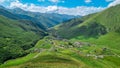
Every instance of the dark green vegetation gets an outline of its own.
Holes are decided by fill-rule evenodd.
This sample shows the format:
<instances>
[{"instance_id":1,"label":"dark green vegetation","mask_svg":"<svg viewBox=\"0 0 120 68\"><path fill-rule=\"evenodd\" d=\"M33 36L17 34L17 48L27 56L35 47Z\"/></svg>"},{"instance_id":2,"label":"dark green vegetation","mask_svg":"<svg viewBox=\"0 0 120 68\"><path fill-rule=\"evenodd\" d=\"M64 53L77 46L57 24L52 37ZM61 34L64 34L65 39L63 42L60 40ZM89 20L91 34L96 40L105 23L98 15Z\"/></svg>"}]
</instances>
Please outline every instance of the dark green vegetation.
<instances>
[{"instance_id":1,"label":"dark green vegetation","mask_svg":"<svg viewBox=\"0 0 120 68\"><path fill-rule=\"evenodd\" d=\"M29 54L23 57L11 60L9 60L0 65L0 68L120 68L120 50L119 52L120 44L120 9L120 5L116 5L118 6L111 7L99 13L89 15L81 18L77 18L67 21L67 23L63 23L50 29L50 31L49 36L44 37L44 38L39 40L35 46L34 45L35 40L37 40L41 37L45 35L45 31L41 32L42 30L41 28L34 23L34 27L32 22L35 22L33 21L29 21L27 18L27 21L22 19L23 20L12 20L7 18L3 16L0 17L1 25L3 31L1 31L1 39L3 39L0 43L2 42L2 46L0 50L1 53L0 58L4 61L8 59L13 58L19 57L27 53L29 53ZM3 26L6 25L7 23L7 26ZM19 24L20 26L17 25ZM25 25L28 24L30 25Z\"/></svg>"},{"instance_id":2,"label":"dark green vegetation","mask_svg":"<svg viewBox=\"0 0 120 68\"><path fill-rule=\"evenodd\" d=\"M14 58L22 56L30 52L27 52L26 50L34 46L37 41L41 38L42 38L46 35L45 31L33 22L28 20L19 19L19 20L16 18L20 18L15 15L3 9L0 9L0 64L9 59L14 59Z\"/></svg>"}]
</instances>

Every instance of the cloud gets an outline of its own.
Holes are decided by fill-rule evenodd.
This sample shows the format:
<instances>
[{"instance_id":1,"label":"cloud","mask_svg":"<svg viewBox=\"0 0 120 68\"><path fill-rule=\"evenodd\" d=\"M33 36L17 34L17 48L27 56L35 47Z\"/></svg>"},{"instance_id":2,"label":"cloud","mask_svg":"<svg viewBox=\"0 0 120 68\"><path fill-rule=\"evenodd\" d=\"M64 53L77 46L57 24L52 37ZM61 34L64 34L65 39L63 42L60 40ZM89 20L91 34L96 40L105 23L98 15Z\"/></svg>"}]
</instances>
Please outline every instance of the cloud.
<instances>
[{"instance_id":1,"label":"cloud","mask_svg":"<svg viewBox=\"0 0 120 68\"><path fill-rule=\"evenodd\" d=\"M87 3L93 2L90 0L85 0L86 4Z\"/></svg>"},{"instance_id":2,"label":"cloud","mask_svg":"<svg viewBox=\"0 0 120 68\"><path fill-rule=\"evenodd\" d=\"M46 6L48 7L41 6L37 6L34 4L26 4L28 3L24 4L17 0L18 1L12 2L11 1L10 8L20 8L27 11L38 12L44 13L57 10L57 6Z\"/></svg>"},{"instance_id":3,"label":"cloud","mask_svg":"<svg viewBox=\"0 0 120 68\"><path fill-rule=\"evenodd\" d=\"M23 4L19 2L21 1L17 0L15 1L10 3L10 8L14 8L19 7L22 9L26 9L28 6L28 4Z\"/></svg>"},{"instance_id":4,"label":"cloud","mask_svg":"<svg viewBox=\"0 0 120 68\"><path fill-rule=\"evenodd\" d=\"M114 6L120 4L120 0L115 0L109 4L108 7Z\"/></svg>"},{"instance_id":5,"label":"cloud","mask_svg":"<svg viewBox=\"0 0 120 68\"><path fill-rule=\"evenodd\" d=\"M79 7L71 8L59 7L57 11L56 12L60 14L64 14L73 15L79 15L83 16L93 13L101 11L105 9L106 8L98 7L91 7L81 6L77 6Z\"/></svg>"},{"instance_id":6,"label":"cloud","mask_svg":"<svg viewBox=\"0 0 120 68\"><path fill-rule=\"evenodd\" d=\"M11 2L16 1L18 0L0 0L0 3L7 2Z\"/></svg>"},{"instance_id":7,"label":"cloud","mask_svg":"<svg viewBox=\"0 0 120 68\"><path fill-rule=\"evenodd\" d=\"M49 0L50 2L57 3L60 1L58 0Z\"/></svg>"},{"instance_id":8,"label":"cloud","mask_svg":"<svg viewBox=\"0 0 120 68\"><path fill-rule=\"evenodd\" d=\"M82 15L80 16L89 15L87 14L98 12L103 10L106 8L98 7L92 7L80 6L72 8L63 7L59 6L54 6L56 5L44 7L45 6L37 6L34 4L26 4L28 3L24 4L17 0L18 1L12 2L11 1L10 8L16 8L17 7L22 9L26 11L36 12L45 13L56 13L61 14L74 15Z\"/></svg>"},{"instance_id":9,"label":"cloud","mask_svg":"<svg viewBox=\"0 0 120 68\"><path fill-rule=\"evenodd\" d=\"M6 0L0 0L0 3L2 3Z\"/></svg>"},{"instance_id":10,"label":"cloud","mask_svg":"<svg viewBox=\"0 0 120 68\"><path fill-rule=\"evenodd\" d=\"M64 3L66 1L64 0L49 0L50 2L55 3Z\"/></svg>"}]
</instances>

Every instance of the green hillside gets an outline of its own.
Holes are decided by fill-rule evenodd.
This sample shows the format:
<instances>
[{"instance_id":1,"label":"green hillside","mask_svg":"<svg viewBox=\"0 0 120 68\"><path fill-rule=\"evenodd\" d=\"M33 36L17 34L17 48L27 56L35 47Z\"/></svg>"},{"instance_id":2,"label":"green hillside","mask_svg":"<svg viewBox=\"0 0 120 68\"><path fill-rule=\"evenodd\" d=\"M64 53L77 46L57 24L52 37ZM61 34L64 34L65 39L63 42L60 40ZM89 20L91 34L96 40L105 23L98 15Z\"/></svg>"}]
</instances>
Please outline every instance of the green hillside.
<instances>
[{"instance_id":1,"label":"green hillside","mask_svg":"<svg viewBox=\"0 0 120 68\"><path fill-rule=\"evenodd\" d=\"M61 38L73 38L80 35L81 33L84 33L87 34L87 33L84 32L86 31L87 29L85 29L86 27L77 27L80 24L87 20L87 19L91 18L92 16L96 14L92 14L81 18L76 18L68 21L66 23L62 23L62 24L56 26L54 28L50 29L50 31L53 35L55 35L55 36L60 36ZM92 26L89 26L92 27ZM82 28L80 29L80 28ZM77 28L76 27L77 27ZM88 29L89 29L89 28Z\"/></svg>"},{"instance_id":2,"label":"green hillside","mask_svg":"<svg viewBox=\"0 0 120 68\"><path fill-rule=\"evenodd\" d=\"M38 40L44 36L45 36L45 35L44 31L34 24L33 22L25 20L18 20L20 21L10 19L1 15L0 16L0 55L1 53L0 58L0 63L2 63L7 60L10 59L11 59L22 56L28 53L27 51L26 53L26 50L32 47L33 47L37 40Z\"/></svg>"},{"instance_id":3,"label":"green hillside","mask_svg":"<svg viewBox=\"0 0 120 68\"><path fill-rule=\"evenodd\" d=\"M103 11L99 13L94 14L89 17L89 15L84 17L86 18L87 16L87 19L80 20L83 18L81 18L74 20L74 19L70 21L67 22L69 23L63 24L57 27L56 34L57 34L62 37L65 38L72 38L76 37L80 35L86 37L100 37L98 36L103 35L109 32L120 32L119 29L120 31L120 9L119 11L120 5L116 5L118 6L111 7L106 10ZM72 24L73 26L70 25ZM65 30L68 29L70 30Z\"/></svg>"}]
</instances>

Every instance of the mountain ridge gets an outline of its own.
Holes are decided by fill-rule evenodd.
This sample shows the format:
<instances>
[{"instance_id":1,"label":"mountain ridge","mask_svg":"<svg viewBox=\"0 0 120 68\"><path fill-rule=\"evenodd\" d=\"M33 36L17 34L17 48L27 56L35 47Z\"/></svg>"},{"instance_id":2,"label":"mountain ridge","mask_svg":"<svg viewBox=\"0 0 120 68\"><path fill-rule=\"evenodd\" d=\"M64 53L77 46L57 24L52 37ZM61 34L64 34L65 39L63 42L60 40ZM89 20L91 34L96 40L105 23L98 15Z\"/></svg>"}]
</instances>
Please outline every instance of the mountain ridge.
<instances>
[{"instance_id":1,"label":"mountain ridge","mask_svg":"<svg viewBox=\"0 0 120 68\"><path fill-rule=\"evenodd\" d=\"M19 8L15 8L13 9L9 9L9 11L16 14L20 14L29 16L35 18L42 24L46 27L48 27L46 28L52 27L56 25L62 23L60 22L66 21L70 19L77 17L75 16L62 14L52 13L45 13L33 12L25 11Z\"/></svg>"}]
</instances>

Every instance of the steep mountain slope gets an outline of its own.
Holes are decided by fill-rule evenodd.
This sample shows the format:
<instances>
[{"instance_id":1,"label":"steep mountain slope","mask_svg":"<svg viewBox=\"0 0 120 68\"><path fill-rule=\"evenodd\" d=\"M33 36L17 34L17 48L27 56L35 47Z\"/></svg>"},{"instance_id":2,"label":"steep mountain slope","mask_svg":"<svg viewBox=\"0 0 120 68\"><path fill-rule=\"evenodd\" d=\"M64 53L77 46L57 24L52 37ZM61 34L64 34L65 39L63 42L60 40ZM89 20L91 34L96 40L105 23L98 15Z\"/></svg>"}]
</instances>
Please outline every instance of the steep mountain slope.
<instances>
[{"instance_id":1,"label":"steep mountain slope","mask_svg":"<svg viewBox=\"0 0 120 68\"><path fill-rule=\"evenodd\" d=\"M36 19L42 24L46 27L52 27L64 21L66 21L75 17L75 16L66 15L62 14L48 13L43 13L33 12L25 11L19 8L14 8L16 9L10 9L9 11L13 13L24 15L30 16Z\"/></svg>"},{"instance_id":2,"label":"steep mountain slope","mask_svg":"<svg viewBox=\"0 0 120 68\"><path fill-rule=\"evenodd\" d=\"M120 31L119 32L120 28L120 14L119 14L120 12L119 7L120 9L120 5L116 5L118 6L111 7L106 10L99 13L94 14L89 17L90 16L86 16L84 17L88 17L88 18L82 21L81 19L83 18L77 19L78 21L71 20L71 21L65 24L63 24L57 27L57 29L56 33L60 35L62 37L67 38L71 38L76 37L80 35L86 37L98 37L105 34L109 32L115 32L119 33ZM70 24L72 24L75 26L70 26ZM65 29L70 29L68 30Z\"/></svg>"},{"instance_id":3,"label":"steep mountain slope","mask_svg":"<svg viewBox=\"0 0 120 68\"><path fill-rule=\"evenodd\" d=\"M66 23L62 23L62 24L58 25L51 29L50 29L50 32L52 33L52 35L58 36L58 37L62 37L62 38L73 38L80 35L80 33L82 33L85 32L85 30L84 27L77 27L79 24L81 24L88 19L95 15L95 14L92 14L81 18L75 18L68 21L66 21ZM77 28L76 27L77 27ZM81 29L80 28L81 28ZM81 31L81 32L80 32Z\"/></svg>"},{"instance_id":4,"label":"steep mountain slope","mask_svg":"<svg viewBox=\"0 0 120 68\"><path fill-rule=\"evenodd\" d=\"M22 56L28 53L26 50L32 47L33 47L37 40L38 40L46 35L45 31L43 30L37 25L31 21L27 20L17 20L11 19L8 17L6 17L2 15L0 15L0 55L1 53L0 58L0 63L2 63L7 60L10 59L11 59ZM10 12L6 13L7 14L12 15L8 13ZM0 11L2 11L1 9Z\"/></svg>"}]
</instances>

